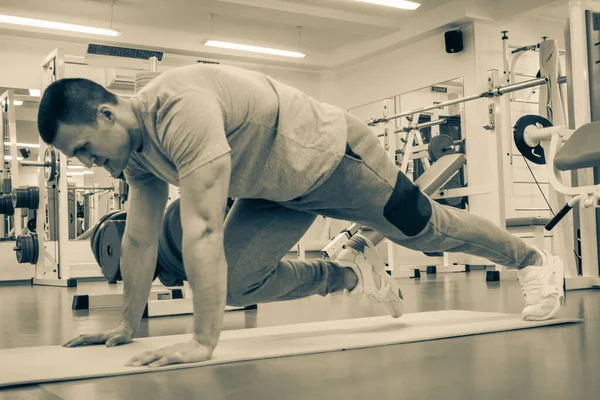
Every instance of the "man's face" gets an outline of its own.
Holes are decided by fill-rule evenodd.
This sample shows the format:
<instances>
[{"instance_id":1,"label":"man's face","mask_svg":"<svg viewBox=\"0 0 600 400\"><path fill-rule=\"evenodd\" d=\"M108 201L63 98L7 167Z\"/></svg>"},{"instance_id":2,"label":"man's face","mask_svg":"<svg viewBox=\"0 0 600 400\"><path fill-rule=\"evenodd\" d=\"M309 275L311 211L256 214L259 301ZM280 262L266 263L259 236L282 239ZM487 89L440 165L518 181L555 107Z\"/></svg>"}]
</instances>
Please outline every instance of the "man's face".
<instances>
[{"instance_id":1,"label":"man's face","mask_svg":"<svg viewBox=\"0 0 600 400\"><path fill-rule=\"evenodd\" d=\"M96 125L83 125L61 124L52 145L69 157L77 157L86 167L90 168L94 165L103 167L114 177L118 177L127 166L132 146L129 135L124 127L113 120L107 119L100 116Z\"/></svg>"}]
</instances>

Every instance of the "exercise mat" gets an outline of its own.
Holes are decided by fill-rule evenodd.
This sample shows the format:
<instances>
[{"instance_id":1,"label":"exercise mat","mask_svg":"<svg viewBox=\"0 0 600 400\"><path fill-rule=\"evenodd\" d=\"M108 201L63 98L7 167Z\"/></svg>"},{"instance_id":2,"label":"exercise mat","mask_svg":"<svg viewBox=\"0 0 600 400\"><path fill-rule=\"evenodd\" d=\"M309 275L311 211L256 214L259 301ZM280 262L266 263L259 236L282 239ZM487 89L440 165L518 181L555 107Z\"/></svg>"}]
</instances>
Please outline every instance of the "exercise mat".
<instances>
[{"instance_id":1,"label":"exercise mat","mask_svg":"<svg viewBox=\"0 0 600 400\"><path fill-rule=\"evenodd\" d=\"M144 367L125 367L125 362L140 353L190 340L190 334L143 338L137 339L131 344L109 348L102 346L67 348L56 346L17 348L0 350L0 387L47 382L53 382L151 372L162 370L205 367L218 364L365 348L505 331L524 329L578 322L583 320L562 318L539 322L523 321L519 315L511 314L462 311L438 311L407 314L396 320L387 316L308 323L227 331L223 332L218 346L211 360L203 363L174 365L155 369Z\"/></svg>"}]
</instances>

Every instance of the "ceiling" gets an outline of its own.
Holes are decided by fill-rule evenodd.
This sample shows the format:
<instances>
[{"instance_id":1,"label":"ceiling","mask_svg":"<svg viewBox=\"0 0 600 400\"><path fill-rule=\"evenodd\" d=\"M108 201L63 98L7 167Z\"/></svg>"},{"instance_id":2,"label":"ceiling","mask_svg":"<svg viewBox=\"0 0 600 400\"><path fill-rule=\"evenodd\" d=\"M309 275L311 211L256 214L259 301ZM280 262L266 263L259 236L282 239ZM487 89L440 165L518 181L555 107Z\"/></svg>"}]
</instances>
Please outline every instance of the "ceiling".
<instances>
[{"instance_id":1,"label":"ceiling","mask_svg":"<svg viewBox=\"0 0 600 400\"><path fill-rule=\"evenodd\" d=\"M234 59L320 70L344 66L373 54L436 30L456 27L481 15L508 17L525 13L556 2L551 0L419 0L423 4L417 11L409 11L348 0L116 0L112 6L114 0L1 0L0 13L108 28L112 26L123 33L118 38L51 33L33 28L16 29L7 25L0 25L0 34L63 41L82 44L90 42L124 45L163 50L169 54L194 57ZM273 56L249 55L233 51L203 47L203 41L209 38L278 48L307 53L306 59L283 59Z\"/></svg>"}]
</instances>

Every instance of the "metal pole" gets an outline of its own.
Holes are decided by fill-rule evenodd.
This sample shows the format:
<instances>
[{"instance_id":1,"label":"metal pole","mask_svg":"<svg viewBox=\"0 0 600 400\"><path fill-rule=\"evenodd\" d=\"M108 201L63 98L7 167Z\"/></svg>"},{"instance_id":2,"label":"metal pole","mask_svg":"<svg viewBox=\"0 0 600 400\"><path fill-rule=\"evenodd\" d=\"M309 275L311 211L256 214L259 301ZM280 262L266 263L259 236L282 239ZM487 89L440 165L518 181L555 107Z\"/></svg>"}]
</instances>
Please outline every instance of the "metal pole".
<instances>
[{"instance_id":1,"label":"metal pole","mask_svg":"<svg viewBox=\"0 0 600 400\"><path fill-rule=\"evenodd\" d=\"M419 113L420 113L461 103L470 101L484 97L490 97L488 96L484 96L481 94L475 95L445 102L433 105L398 114L390 117L370 120L371 121L367 121L367 125L373 126L390 120L404 117Z\"/></svg>"},{"instance_id":2,"label":"metal pole","mask_svg":"<svg viewBox=\"0 0 600 400\"><path fill-rule=\"evenodd\" d=\"M36 161L20 161L19 164L20 166L25 167L46 167L50 166L48 163Z\"/></svg>"},{"instance_id":3,"label":"metal pole","mask_svg":"<svg viewBox=\"0 0 600 400\"><path fill-rule=\"evenodd\" d=\"M412 129L420 130L426 128L436 126L447 123L447 119L445 118L441 118L443 119L440 119L415 125ZM412 128L406 128L403 130L408 130Z\"/></svg>"},{"instance_id":4,"label":"metal pole","mask_svg":"<svg viewBox=\"0 0 600 400\"><path fill-rule=\"evenodd\" d=\"M423 124L418 124L412 127L403 128L395 131L394 133L410 132L412 130L420 130L425 128L439 125L447 123L447 119L443 118L444 119L440 119L429 122L421 123ZM385 134L378 134L377 137L381 137L385 136Z\"/></svg>"},{"instance_id":5,"label":"metal pole","mask_svg":"<svg viewBox=\"0 0 600 400\"><path fill-rule=\"evenodd\" d=\"M150 66L150 71L153 72L157 72L158 70L158 58L154 56L149 58Z\"/></svg>"},{"instance_id":6,"label":"metal pole","mask_svg":"<svg viewBox=\"0 0 600 400\"><path fill-rule=\"evenodd\" d=\"M517 48L510 53L514 54L522 52L536 50L539 48L539 44L535 44L533 45L529 45Z\"/></svg>"},{"instance_id":7,"label":"metal pole","mask_svg":"<svg viewBox=\"0 0 600 400\"><path fill-rule=\"evenodd\" d=\"M463 103L483 98L487 98L499 96L516 91L522 90L547 84L549 78L544 77L505 86L500 86L492 90L481 93L481 94L469 96L421 108L398 114L385 118L373 119L365 122L370 126L374 126L380 123L388 122L390 120L404 117L420 113L461 103ZM558 81L560 82L561 78L559 77Z\"/></svg>"},{"instance_id":8,"label":"metal pole","mask_svg":"<svg viewBox=\"0 0 600 400\"><path fill-rule=\"evenodd\" d=\"M108 190L112 190L115 188L111 187L91 187L79 186L75 186L73 187L69 187L68 190Z\"/></svg>"},{"instance_id":9,"label":"metal pole","mask_svg":"<svg viewBox=\"0 0 600 400\"><path fill-rule=\"evenodd\" d=\"M512 84L504 87L501 86L491 91L494 96L500 96L509 93L543 85L548 83L548 78L546 77L536 79L527 81L519 83Z\"/></svg>"}]
</instances>

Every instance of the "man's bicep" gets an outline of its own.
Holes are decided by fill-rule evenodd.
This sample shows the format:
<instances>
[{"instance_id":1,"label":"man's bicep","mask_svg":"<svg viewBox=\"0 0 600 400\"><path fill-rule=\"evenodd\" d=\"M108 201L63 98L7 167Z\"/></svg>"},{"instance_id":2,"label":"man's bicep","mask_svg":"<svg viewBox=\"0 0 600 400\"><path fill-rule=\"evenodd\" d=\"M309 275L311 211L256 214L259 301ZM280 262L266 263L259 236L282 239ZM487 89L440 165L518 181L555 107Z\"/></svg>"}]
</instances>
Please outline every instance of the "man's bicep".
<instances>
[{"instance_id":1,"label":"man's bicep","mask_svg":"<svg viewBox=\"0 0 600 400\"><path fill-rule=\"evenodd\" d=\"M151 244L157 239L162 225L162 221L165 207L168 196L168 183L155 178L147 181L142 185L135 185L131 187L128 199L129 207L127 217L125 234L133 242L140 245Z\"/></svg>"},{"instance_id":2,"label":"man's bicep","mask_svg":"<svg viewBox=\"0 0 600 400\"><path fill-rule=\"evenodd\" d=\"M184 234L198 238L214 232L222 233L224 216L229 186L231 167L231 159L229 154L224 154L216 159L196 169L184 177L180 177L181 205L181 217Z\"/></svg>"}]
</instances>

